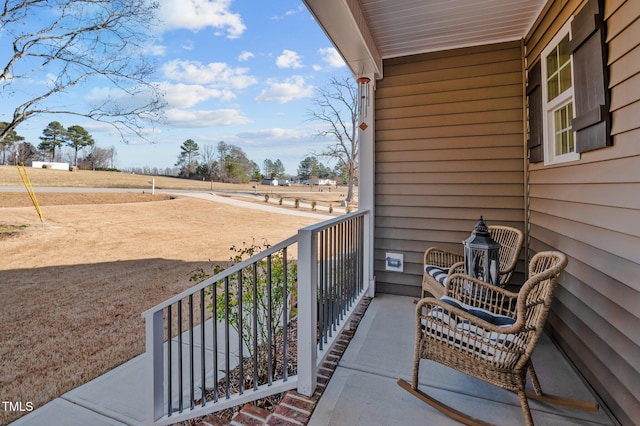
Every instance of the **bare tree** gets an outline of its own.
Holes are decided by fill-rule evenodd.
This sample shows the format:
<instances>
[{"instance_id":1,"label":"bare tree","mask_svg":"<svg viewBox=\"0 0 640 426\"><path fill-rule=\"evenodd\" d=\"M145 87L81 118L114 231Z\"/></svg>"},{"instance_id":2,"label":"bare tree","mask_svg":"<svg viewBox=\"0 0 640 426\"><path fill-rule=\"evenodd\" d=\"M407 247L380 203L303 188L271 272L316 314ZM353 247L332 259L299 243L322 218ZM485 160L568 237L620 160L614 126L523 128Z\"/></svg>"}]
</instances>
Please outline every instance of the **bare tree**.
<instances>
[{"instance_id":1,"label":"bare tree","mask_svg":"<svg viewBox=\"0 0 640 426\"><path fill-rule=\"evenodd\" d=\"M115 147L111 147L107 149L98 147L94 145L91 145L91 149L87 156L80 162L81 168L94 170L99 169L111 169L115 168L116 156L117 153Z\"/></svg>"},{"instance_id":2,"label":"bare tree","mask_svg":"<svg viewBox=\"0 0 640 426\"><path fill-rule=\"evenodd\" d=\"M200 156L203 162L199 165L198 170L199 174L208 180L212 180L215 174L216 170L217 163L215 157L216 153L215 146L208 144L206 145L202 146Z\"/></svg>"},{"instance_id":3,"label":"bare tree","mask_svg":"<svg viewBox=\"0 0 640 426\"><path fill-rule=\"evenodd\" d=\"M15 165L21 164L25 164L30 161L37 160L40 154L36 148L30 143L26 142L22 142L17 146L15 154Z\"/></svg>"},{"instance_id":4,"label":"bare tree","mask_svg":"<svg viewBox=\"0 0 640 426\"><path fill-rule=\"evenodd\" d=\"M309 112L310 120L321 122L325 127L316 134L324 137L329 136L336 142L318 155L329 157L337 161L337 166L347 174L348 180L347 202L353 201L354 195L354 184L358 174L358 162L359 142L357 130L357 87L353 81L346 77L340 78L332 77L327 86L317 90L317 94L313 102L317 108Z\"/></svg>"},{"instance_id":5,"label":"bare tree","mask_svg":"<svg viewBox=\"0 0 640 426\"><path fill-rule=\"evenodd\" d=\"M142 127L147 118L157 118L164 105L161 93L150 81L154 68L148 61L144 51L153 27L158 6L156 2L145 0L19 0L5 1L0 13L0 43L11 47L8 51L13 53L0 62L0 82L3 94L3 103L12 105L13 113L0 133L0 143L19 125L33 116L45 114L68 114L86 117L113 125L123 135L128 130L142 136ZM97 81L108 84L114 91L107 97L84 106L72 106L68 101L69 90L78 84ZM34 81L46 81L46 84L25 84Z\"/></svg>"}]
</instances>

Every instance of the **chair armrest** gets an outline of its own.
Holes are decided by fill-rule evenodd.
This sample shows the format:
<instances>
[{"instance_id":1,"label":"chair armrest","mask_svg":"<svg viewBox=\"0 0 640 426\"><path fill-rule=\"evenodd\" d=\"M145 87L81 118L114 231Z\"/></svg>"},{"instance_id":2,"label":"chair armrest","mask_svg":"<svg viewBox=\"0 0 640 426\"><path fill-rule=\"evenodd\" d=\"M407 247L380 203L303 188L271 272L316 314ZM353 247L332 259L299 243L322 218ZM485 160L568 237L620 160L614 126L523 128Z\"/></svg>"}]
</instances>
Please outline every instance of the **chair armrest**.
<instances>
[{"instance_id":1,"label":"chair armrest","mask_svg":"<svg viewBox=\"0 0 640 426\"><path fill-rule=\"evenodd\" d=\"M443 268L450 268L454 264L458 262L463 262L464 258L463 254L457 253L447 250L436 247L431 247L425 251L424 258L424 264L437 266Z\"/></svg>"},{"instance_id":2,"label":"chair armrest","mask_svg":"<svg viewBox=\"0 0 640 426\"><path fill-rule=\"evenodd\" d=\"M449 271L449 275L453 275L455 273L460 273L464 274L465 272L464 261L460 261L455 263L451 266L451 267Z\"/></svg>"},{"instance_id":3,"label":"chair armrest","mask_svg":"<svg viewBox=\"0 0 640 426\"><path fill-rule=\"evenodd\" d=\"M517 308L518 293L514 293L502 288L483 281L462 273L454 273L448 277L445 293L448 296L456 299L467 305L487 310L495 314L505 315L516 318Z\"/></svg>"}]
</instances>

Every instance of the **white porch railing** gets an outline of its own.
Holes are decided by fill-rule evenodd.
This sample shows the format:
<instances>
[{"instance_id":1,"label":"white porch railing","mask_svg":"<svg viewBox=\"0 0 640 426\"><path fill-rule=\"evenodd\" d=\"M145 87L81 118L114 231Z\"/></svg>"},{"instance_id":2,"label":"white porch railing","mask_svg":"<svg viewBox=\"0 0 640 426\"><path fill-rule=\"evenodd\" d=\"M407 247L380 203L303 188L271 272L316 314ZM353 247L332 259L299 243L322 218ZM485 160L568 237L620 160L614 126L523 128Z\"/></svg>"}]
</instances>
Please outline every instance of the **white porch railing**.
<instances>
[{"instance_id":1,"label":"white porch railing","mask_svg":"<svg viewBox=\"0 0 640 426\"><path fill-rule=\"evenodd\" d=\"M212 277L142 314L146 321L146 355L151 375L152 406L149 410L149 423L160 425L178 422L296 388L299 392L311 396L315 390L317 370L368 288L366 232L369 218L368 212L356 212L302 229L294 236ZM298 263L290 255L297 243ZM290 362L296 351L291 350L294 345L297 349L297 363Z\"/></svg>"}]
</instances>

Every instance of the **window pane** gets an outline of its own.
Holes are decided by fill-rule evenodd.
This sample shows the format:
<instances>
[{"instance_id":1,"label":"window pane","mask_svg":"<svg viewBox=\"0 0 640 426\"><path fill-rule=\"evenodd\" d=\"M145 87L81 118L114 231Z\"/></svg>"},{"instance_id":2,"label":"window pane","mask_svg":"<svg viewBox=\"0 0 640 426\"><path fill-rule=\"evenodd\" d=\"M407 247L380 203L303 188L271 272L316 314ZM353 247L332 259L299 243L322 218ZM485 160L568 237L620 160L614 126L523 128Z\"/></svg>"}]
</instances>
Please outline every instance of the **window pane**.
<instances>
[{"instance_id":1,"label":"window pane","mask_svg":"<svg viewBox=\"0 0 640 426\"><path fill-rule=\"evenodd\" d=\"M558 52L558 48L556 47L547 57L547 76L551 76L557 72L559 66L558 65L558 57L557 59Z\"/></svg>"},{"instance_id":2,"label":"window pane","mask_svg":"<svg viewBox=\"0 0 640 426\"><path fill-rule=\"evenodd\" d=\"M568 89L572 87L571 64L571 56L568 48L569 38L568 33L546 58L547 76L547 90L548 100L552 100Z\"/></svg>"},{"instance_id":3,"label":"window pane","mask_svg":"<svg viewBox=\"0 0 640 426\"><path fill-rule=\"evenodd\" d=\"M572 84L571 68L570 64L566 64L560 71L559 77L560 93L561 93L570 88L571 88Z\"/></svg>"},{"instance_id":4,"label":"window pane","mask_svg":"<svg viewBox=\"0 0 640 426\"><path fill-rule=\"evenodd\" d=\"M562 109L554 111L554 117L555 139L555 149L557 155L563 152L562 135L563 135L562 126Z\"/></svg>"},{"instance_id":5,"label":"window pane","mask_svg":"<svg viewBox=\"0 0 640 426\"><path fill-rule=\"evenodd\" d=\"M554 111L554 138L556 155L560 155L574 152L574 142L572 126L572 103L569 103Z\"/></svg>"},{"instance_id":6,"label":"window pane","mask_svg":"<svg viewBox=\"0 0 640 426\"><path fill-rule=\"evenodd\" d=\"M558 68L562 66L570 61L569 42L569 35L567 34L561 41L557 46L558 56Z\"/></svg>"},{"instance_id":7,"label":"window pane","mask_svg":"<svg viewBox=\"0 0 640 426\"><path fill-rule=\"evenodd\" d=\"M572 129L572 122L573 112L572 103L567 104L568 124L567 128L568 138L568 147L567 152L573 152L575 151L574 140L574 133Z\"/></svg>"},{"instance_id":8,"label":"window pane","mask_svg":"<svg viewBox=\"0 0 640 426\"><path fill-rule=\"evenodd\" d=\"M549 101L554 99L555 98L560 94L558 78L557 74L555 74L549 78L547 82L547 89L548 99Z\"/></svg>"}]
</instances>

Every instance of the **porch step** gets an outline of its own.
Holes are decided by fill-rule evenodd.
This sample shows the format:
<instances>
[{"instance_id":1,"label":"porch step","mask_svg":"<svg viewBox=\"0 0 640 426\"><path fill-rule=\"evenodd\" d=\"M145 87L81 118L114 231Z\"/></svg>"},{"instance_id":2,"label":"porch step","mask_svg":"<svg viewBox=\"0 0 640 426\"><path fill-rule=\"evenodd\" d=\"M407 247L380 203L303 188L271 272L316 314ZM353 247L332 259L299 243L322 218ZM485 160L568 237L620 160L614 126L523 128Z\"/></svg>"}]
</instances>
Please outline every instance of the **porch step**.
<instances>
[{"instance_id":1,"label":"porch step","mask_svg":"<svg viewBox=\"0 0 640 426\"><path fill-rule=\"evenodd\" d=\"M241 410L233 416L231 423L232 426L254 426L262 425L266 423L267 419L271 413L266 410L249 403L250 404L245 404Z\"/></svg>"}]
</instances>

